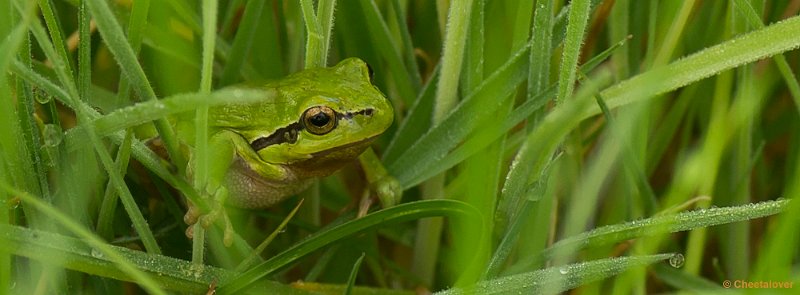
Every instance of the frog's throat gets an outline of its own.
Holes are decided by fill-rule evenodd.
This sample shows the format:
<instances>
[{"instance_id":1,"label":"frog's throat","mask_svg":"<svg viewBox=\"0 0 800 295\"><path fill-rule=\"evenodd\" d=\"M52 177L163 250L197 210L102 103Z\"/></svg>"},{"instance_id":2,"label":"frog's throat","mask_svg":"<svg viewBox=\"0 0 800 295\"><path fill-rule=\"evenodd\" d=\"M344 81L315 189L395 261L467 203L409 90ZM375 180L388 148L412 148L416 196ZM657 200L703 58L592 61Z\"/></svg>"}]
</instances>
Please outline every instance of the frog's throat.
<instances>
[{"instance_id":1,"label":"frog's throat","mask_svg":"<svg viewBox=\"0 0 800 295\"><path fill-rule=\"evenodd\" d=\"M301 192L309 186L313 178L328 176L345 165L352 162L378 136L374 136L363 140L338 147L331 150L315 153L308 159L286 164L280 165L284 173L284 178L274 179L262 176L251 167L245 160L238 156L226 174L226 186L229 192L228 202L237 207L254 209L269 207L288 197Z\"/></svg>"},{"instance_id":2,"label":"frog's throat","mask_svg":"<svg viewBox=\"0 0 800 295\"><path fill-rule=\"evenodd\" d=\"M262 149L269 147L269 146L287 143L293 144L298 140L299 133L305 128L300 119L286 126L279 128L274 132L268 136L258 138L251 143L250 144L252 149L257 152ZM357 115L372 116L374 110L370 108L366 108L355 112L336 113L337 121L343 119L350 120Z\"/></svg>"}]
</instances>

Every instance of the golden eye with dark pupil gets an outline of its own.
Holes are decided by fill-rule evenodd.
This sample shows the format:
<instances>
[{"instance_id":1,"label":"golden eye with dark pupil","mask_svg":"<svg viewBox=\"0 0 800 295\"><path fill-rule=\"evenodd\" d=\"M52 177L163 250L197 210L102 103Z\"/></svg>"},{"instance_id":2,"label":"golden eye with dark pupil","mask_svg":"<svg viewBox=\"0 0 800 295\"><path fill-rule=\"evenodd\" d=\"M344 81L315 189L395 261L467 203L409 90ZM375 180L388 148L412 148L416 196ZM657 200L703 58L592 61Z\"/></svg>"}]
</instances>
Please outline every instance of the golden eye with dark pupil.
<instances>
[{"instance_id":1,"label":"golden eye with dark pupil","mask_svg":"<svg viewBox=\"0 0 800 295\"><path fill-rule=\"evenodd\" d=\"M320 135L326 134L335 128L337 124L336 113L331 108L324 106L315 106L317 107L312 107L306 110L303 115L303 124L306 130L313 134Z\"/></svg>"}]
</instances>

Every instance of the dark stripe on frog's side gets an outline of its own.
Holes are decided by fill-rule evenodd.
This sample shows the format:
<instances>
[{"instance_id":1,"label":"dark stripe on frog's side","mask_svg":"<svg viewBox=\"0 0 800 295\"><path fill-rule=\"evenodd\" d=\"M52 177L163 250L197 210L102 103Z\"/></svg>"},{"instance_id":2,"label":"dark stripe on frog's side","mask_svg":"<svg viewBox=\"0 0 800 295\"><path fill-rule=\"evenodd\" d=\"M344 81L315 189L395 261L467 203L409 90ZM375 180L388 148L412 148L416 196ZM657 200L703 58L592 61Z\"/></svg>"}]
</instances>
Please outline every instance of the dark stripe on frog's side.
<instances>
[{"instance_id":1,"label":"dark stripe on frog's side","mask_svg":"<svg viewBox=\"0 0 800 295\"><path fill-rule=\"evenodd\" d=\"M251 143L251 147L254 151L258 151L272 145L287 143L296 143L300 131L304 129L303 125L300 120L287 126L278 129L268 136L258 138ZM359 115L372 116L374 110L370 108L357 111L356 112L336 113L337 120L346 119L351 121L354 116Z\"/></svg>"}]
</instances>

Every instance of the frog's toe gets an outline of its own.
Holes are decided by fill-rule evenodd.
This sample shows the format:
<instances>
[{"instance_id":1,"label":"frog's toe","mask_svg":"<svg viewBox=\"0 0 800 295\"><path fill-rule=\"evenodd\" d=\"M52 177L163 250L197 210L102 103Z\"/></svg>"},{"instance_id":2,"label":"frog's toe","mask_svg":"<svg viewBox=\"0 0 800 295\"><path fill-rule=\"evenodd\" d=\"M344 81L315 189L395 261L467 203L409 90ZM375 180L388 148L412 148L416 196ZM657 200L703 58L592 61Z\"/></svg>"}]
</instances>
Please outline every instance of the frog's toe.
<instances>
[{"instance_id":1,"label":"frog's toe","mask_svg":"<svg viewBox=\"0 0 800 295\"><path fill-rule=\"evenodd\" d=\"M196 223L202 214L197 206L196 206L190 203L192 202L186 202L189 203L187 211L184 216L183 218L185 223L190 226L189 227L189 228ZM187 228L187 232L188 234L188 230Z\"/></svg>"},{"instance_id":2,"label":"frog's toe","mask_svg":"<svg viewBox=\"0 0 800 295\"><path fill-rule=\"evenodd\" d=\"M203 213L199 207L190 202L186 213L184 216L184 221L188 226L185 233L188 238L193 238L193 233L194 225L198 224L206 229L210 227L219 220L222 220L224 229L223 238L223 243L227 246L231 246L235 232L234 231L232 225L224 207L225 200L228 191L221 187L212 194L213 198L209 212Z\"/></svg>"}]
</instances>

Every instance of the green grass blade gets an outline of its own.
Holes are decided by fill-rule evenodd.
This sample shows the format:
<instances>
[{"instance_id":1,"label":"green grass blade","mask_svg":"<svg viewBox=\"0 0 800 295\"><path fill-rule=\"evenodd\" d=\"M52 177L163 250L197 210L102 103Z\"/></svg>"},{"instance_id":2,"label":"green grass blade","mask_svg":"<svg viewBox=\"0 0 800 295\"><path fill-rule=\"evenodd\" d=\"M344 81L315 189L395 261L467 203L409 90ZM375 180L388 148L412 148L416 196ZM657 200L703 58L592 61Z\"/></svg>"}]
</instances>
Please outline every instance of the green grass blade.
<instances>
[{"instance_id":1,"label":"green grass blade","mask_svg":"<svg viewBox=\"0 0 800 295\"><path fill-rule=\"evenodd\" d=\"M547 103L547 98L555 95L556 86L555 84L536 95L533 100L528 100L512 111L509 115L502 123L500 128L496 130L484 130L484 132L474 134L467 138L465 142L456 148L437 162L425 162L417 163L417 165L425 165L418 170L422 173L413 176L408 185L412 186L430 177L448 169L454 166L501 137L506 131L510 130L525 119L529 117L536 111L541 109ZM618 48L624 44L623 40L594 57L585 63L581 68L581 72L590 72ZM503 196L501 199L501 205L503 199L508 196ZM433 129L440 128L435 126Z\"/></svg>"},{"instance_id":2,"label":"green grass blade","mask_svg":"<svg viewBox=\"0 0 800 295\"><path fill-rule=\"evenodd\" d=\"M137 1L132 4L130 20L129 21L127 39L135 54L139 53L144 36L144 32L147 25L147 21L150 5L150 0L145 0L141 1ZM120 79L118 85L118 91L117 95L119 101L128 101L130 93L130 84L128 79Z\"/></svg>"},{"instance_id":3,"label":"green grass blade","mask_svg":"<svg viewBox=\"0 0 800 295\"><path fill-rule=\"evenodd\" d=\"M61 56L61 60L66 61L63 65L66 66L64 70L72 75L73 71L73 67L68 61L70 60L70 56L65 47L65 43L62 35L61 34L62 30L54 11L50 0L39 0L38 3L44 19L57 53Z\"/></svg>"},{"instance_id":4,"label":"green grass blade","mask_svg":"<svg viewBox=\"0 0 800 295\"><path fill-rule=\"evenodd\" d=\"M46 57L52 62L56 75L68 94L71 100L78 100L78 91L72 73L67 71L66 61L57 53L54 46L44 28L38 20L36 20L30 23L30 30ZM23 8L21 2L14 2L21 14Z\"/></svg>"},{"instance_id":5,"label":"green grass blade","mask_svg":"<svg viewBox=\"0 0 800 295\"><path fill-rule=\"evenodd\" d=\"M460 88L461 93L470 93L476 89L485 78L485 46L486 46L485 25L486 20L485 13L485 1L479 0L473 2L472 15L469 21L468 35L465 41L464 58L463 72L461 77ZM523 42L520 46L525 46ZM525 1L519 2L524 3Z\"/></svg>"},{"instance_id":6,"label":"green grass blade","mask_svg":"<svg viewBox=\"0 0 800 295\"><path fill-rule=\"evenodd\" d=\"M437 216L460 217L466 220L479 221L480 215L476 209L462 202L450 200L429 200L403 204L371 213L361 218L350 221L317 233L313 236L294 245L290 248L222 285L217 291L221 294L232 294L250 287L253 283L274 272L321 248L347 237L367 230L381 227L391 224L423 218ZM482 224L475 227L480 228Z\"/></svg>"},{"instance_id":7,"label":"green grass blade","mask_svg":"<svg viewBox=\"0 0 800 295\"><path fill-rule=\"evenodd\" d=\"M484 120L502 105L503 100L495 100L492 104L478 105L480 101L492 101L488 99L482 99L478 97L500 97L507 98L527 76L527 52L529 45L521 49L504 65L489 77L471 94L467 96L444 117L442 121L427 132L394 161L386 162L391 175L395 176L405 189L418 183L414 177L431 167L423 167L422 163L434 163L443 157L462 139L470 133Z\"/></svg>"},{"instance_id":8,"label":"green grass blade","mask_svg":"<svg viewBox=\"0 0 800 295\"><path fill-rule=\"evenodd\" d=\"M552 32L552 9L552 1L546 0L541 2L536 7L532 25L531 40L540 50L530 50L528 86L528 101L533 100L537 95L545 90L550 84L550 68L552 52L547 49L551 48ZM532 122L528 129L532 130Z\"/></svg>"},{"instance_id":9,"label":"green grass blade","mask_svg":"<svg viewBox=\"0 0 800 295\"><path fill-rule=\"evenodd\" d=\"M199 93L206 96L210 94L213 82L213 71L214 53L217 25L218 3L212 0L203 1L202 9L203 29L202 41L203 45L201 77ZM209 180L209 176L208 115L208 106L200 106L196 108L195 119L195 149L192 159L195 163L190 163L194 168L193 182L195 189L204 194ZM193 234L192 262L198 264L203 264L204 260L203 255L205 251L205 230L202 226L194 225ZM234 42L234 58L243 59L247 52L248 45L241 45ZM234 59L229 59L229 64L226 64L226 73L229 65L237 73L239 68ZM247 32L254 25L245 20L244 28L240 33ZM245 12L245 18L253 16ZM223 74L223 80L230 77ZM237 45L245 47L245 49L238 48ZM262 7L257 7L259 13Z\"/></svg>"},{"instance_id":10,"label":"green grass blade","mask_svg":"<svg viewBox=\"0 0 800 295\"><path fill-rule=\"evenodd\" d=\"M800 17L793 17L764 28L740 36L736 38L706 49L662 67L656 68L616 84L601 92L608 105L611 109L624 105L650 98L687 85L726 70L767 57L800 47ZM594 104L586 108L576 115L584 118L596 114L601 110ZM639 87L646 84L650 87Z\"/></svg>"},{"instance_id":11,"label":"green grass blade","mask_svg":"<svg viewBox=\"0 0 800 295\"><path fill-rule=\"evenodd\" d=\"M107 240L112 239L112 222L118 202L118 195L112 183L107 183L100 208L98 214L98 219L96 225L96 231L97 235ZM124 139L118 151L115 165L119 168L119 172L122 177L124 177L127 170L130 157L133 135L133 131L126 131Z\"/></svg>"},{"instance_id":12,"label":"green grass blade","mask_svg":"<svg viewBox=\"0 0 800 295\"><path fill-rule=\"evenodd\" d=\"M331 36L334 25L334 12L336 4L336 0L322 0L318 2L317 19L320 24L320 32L322 35L322 48L320 51L321 56L320 57L322 67L327 65Z\"/></svg>"},{"instance_id":13,"label":"green grass blade","mask_svg":"<svg viewBox=\"0 0 800 295\"><path fill-rule=\"evenodd\" d=\"M80 251L83 256L97 256L106 257L108 263L113 263L117 271L125 272L128 278L137 282L146 290L153 294L165 294L153 280L150 276L140 271L115 249L105 243L97 236L51 206L42 202L35 197L11 188L5 183L0 183L2 189L19 197L28 205L45 214L54 218L68 230L79 236L82 240L72 239L85 245ZM7 251L29 250L29 255L45 255L56 252L50 251L38 251L31 246L37 244L45 247L71 244L73 243L55 243L48 238L49 233L23 229L1 224L3 237L8 243L0 243L4 246L8 246L15 240L25 240L29 242L16 242L29 247L12 247L3 249ZM53 262L64 261L63 257L55 256L59 259L52 259ZM40 237L44 241L37 241Z\"/></svg>"},{"instance_id":14,"label":"green grass blade","mask_svg":"<svg viewBox=\"0 0 800 295\"><path fill-rule=\"evenodd\" d=\"M800 83L792 71L784 55L782 54L776 54L773 58L787 85L790 93L796 106L800 112ZM739 0L735 0L734 3L736 9L746 20L750 26L756 29L761 29L765 26L752 6L748 1Z\"/></svg>"},{"instance_id":15,"label":"green grass blade","mask_svg":"<svg viewBox=\"0 0 800 295\"><path fill-rule=\"evenodd\" d=\"M251 50L252 44L256 38L256 34L264 7L266 1L248 1L245 7L241 22L238 27L231 49L228 53L227 61L223 70L219 85L222 86L227 86L232 84L238 82L241 75L242 66ZM209 38L214 39L216 35L216 22L212 28L213 31L206 33L207 28L204 22L204 32L203 37L204 41ZM214 43L211 43L211 50L213 53ZM204 56L207 54L204 44ZM205 71L205 63L203 65Z\"/></svg>"},{"instance_id":16,"label":"green grass blade","mask_svg":"<svg viewBox=\"0 0 800 295\"><path fill-rule=\"evenodd\" d=\"M87 4L97 24L98 29L109 49L117 60L121 69L138 95L146 100L156 100L157 98L155 93L137 60L136 55L130 45L127 41L125 35L110 9L107 2L102 0L87 0ZM158 119L155 124L171 158L182 175L185 168L186 161L180 153L178 148L178 144L173 131L166 119Z\"/></svg>"},{"instance_id":17,"label":"green grass blade","mask_svg":"<svg viewBox=\"0 0 800 295\"><path fill-rule=\"evenodd\" d=\"M313 1L309 0L300 0L301 7L306 30L306 34L307 38L305 52L305 69L323 67L324 65L322 58L325 54L322 52L324 45L322 44L323 36L321 32L322 28L317 18L313 5Z\"/></svg>"},{"instance_id":18,"label":"green grass blade","mask_svg":"<svg viewBox=\"0 0 800 295\"><path fill-rule=\"evenodd\" d=\"M631 268L641 267L669 259L674 254L649 255L609 258L549 268L532 272L514 275L481 282L470 288L459 289L452 289L436 293L436 295L472 294L510 294L514 293L537 294L557 294L591 282L615 276Z\"/></svg>"},{"instance_id":19,"label":"green grass blade","mask_svg":"<svg viewBox=\"0 0 800 295\"><path fill-rule=\"evenodd\" d=\"M392 11L400 32L401 41L403 48L402 54L405 66L407 70L407 74L410 78L412 85L412 89L416 91L422 87L420 85L422 80L420 76L420 71L415 57L414 46L406 21L407 17L404 17L400 4L400 0L392 0Z\"/></svg>"},{"instance_id":20,"label":"green grass blade","mask_svg":"<svg viewBox=\"0 0 800 295\"><path fill-rule=\"evenodd\" d=\"M101 140L92 127L87 127L86 134L94 146L98 156L109 177L110 181L116 189L119 195L124 207L130 218L133 226L135 228L148 252L160 255L161 251L149 227L147 222L139 209L119 170L115 165L109 153L105 148ZM86 3L82 2L79 9L80 25L80 35L78 67L78 89L80 97L86 97L90 94L91 76L91 40L89 28L90 20ZM84 111L79 110L78 115L81 120L80 124L85 124L89 115Z\"/></svg>"},{"instance_id":21,"label":"green grass blade","mask_svg":"<svg viewBox=\"0 0 800 295\"><path fill-rule=\"evenodd\" d=\"M358 258L354 264L347 283L346 288L343 294L347 295L351 295L353 291L353 287L355 286L355 283L360 266L362 262L365 257L366 253L362 253L360 257Z\"/></svg>"},{"instance_id":22,"label":"green grass blade","mask_svg":"<svg viewBox=\"0 0 800 295\"><path fill-rule=\"evenodd\" d=\"M769 41L780 36L793 35L800 35L800 16L791 19L710 48L664 67L654 69L612 86L601 92L602 96L606 98L606 103L611 108L650 98L654 96L677 88L719 72L759 58L795 48L800 46L800 39L783 39L773 42ZM538 135L534 132L529 137L540 149L543 145L542 138L553 145L552 138L562 138L571 128L564 128L565 121L572 125L577 124L576 119L588 117L599 112L599 106L579 101L548 115L545 121L553 122L557 121L562 122L545 128L540 127L542 134ZM543 154L517 159L518 163L532 163L533 159L542 159ZM559 128L558 135L554 134L549 128ZM561 117L561 119L546 120L554 117ZM540 151L550 150L554 146ZM528 175L527 172L519 175Z\"/></svg>"},{"instance_id":23,"label":"green grass blade","mask_svg":"<svg viewBox=\"0 0 800 295\"><path fill-rule=\"evenodd\" d=\"M15 226L0 225L0 251L9 253L49 263L61 263L63 267L93 275L137 283L151 294L165 294L164 289L201 294L207 292L211 282L229 279L234 276L234 272L211 266L198 267L190 262L160 255L154 255L104 243L85 229L80 228L79 234L81 239L48 232L33 230ZM265 280L260 282L260 287L268 289L276 294L315 294L295 289L275 282Z\"/></svg>"},{"instance_id":24,"label":"green grass blade","mask_svg":"<svg viewBox=\"0 0 800 295\"><path fill-rule=\"evenodd\" d=\"M686 23L689 16L692 11L692 7L696 4L694 0L690 0L681 2L681 6L676 19L672 21L668 32L661 43L661 46L654 57L653 66L660 66L669 62L674 52L675 52L678 41L685 30Z\"/></svg>"},{"instance_id":25,"label":"green grass blade","mask_svg":"<svg viewBox=\"0 0 800 295\"><path fill-rule=\"evenodd\" d=\"M408 112L405 119L401 121L397 131L385 150L382 157L385 163L393 162L421 136L430 129L432 122L433 105L436 86L439 78L439 67L438 64L430 79L424 86L414 103Z\"/></svg>"},{"instance_id":26,"label":"green grass blade","mask_svg":"<svg viewBox=\"0 0 800 295\"><path fill-rule=\"evenodd\" d=\"M184 94L179 94L155 101L140 102L132 106L120 109L106 115L100 116L94 120L92 122L99 135L108 135L126 128L132 127L171 115L193 110L201 106L215 106L234 102L243 103L257 101L276 94L275 92L261 89L237 89L230 88L216 91L209 94L196 93ZM71 133L77 131L68 131L68 135Z\"/></svg>"},{"instance_id":27,"label":"green grass blade","mask_svg":"<svg viewBox=\"0 0 800 295\"><path fill-rule=\"evenodd\" d=\"M450 7L447 23L447 31L445 36L441 72L441 76L436 88L436 93L433 114L433 122L437 124L441 122L457 103L458 99L457 93L466 42L468 25L472 7L472 0L465 0L452 3L452 7Z\"/></svg>"},{"instance_id":28,"label":"green grass blade","mask_svg":"<svg viewBox=\"0 0 800 295\"><path fill-rule=\"evenodd\" d=\"M397 45L389 31L387 24L382 17L375 1L359 1L361 6L364 19L367 24L367 29L377 50L388 64L389 70L396 85L400 98L405 104L410 105L414 102L412 100L418 92L419 84L412 81L408 74L408 70L398 49L402 47Z\"/></svg>"},{"instance_id":29,"label":"green grass blade","mask_svg":"<svg viewBox=\"0 0 800 295\"><path fill-rule=\"evenodd\" d=\"M581 249L612 244L636 238L667 233L671 233L754 219L777 214L782 212L788 208L790 203L787 199L786 200L768 201L737 206L702 209L666 215L660 215L645 219L601 227L558 241L543 252L531 257L521 259L518 263L510 267L506 272L513 273L523 271L530 265L537 261L543 261L549 259L557 251L563 248L570 248Z\"/></svg>"},{"instance_id":30,"label":"green grass blade","mask_svg":"<svg viewBox=\"0 0 800 295\"><path fill-rule=\"evenodd\" d=\"M295 215L300 208L303 203L303 198L298 203L293 209L283 220L273 232L257 246L249 256L241 262L239 264L235 269L237 272L241 272L247 269L255 262L260 260L260 255L273 240L277 237L279 233L283 232L289 222Z\"/></svg>"},{"instance_id":31,"label":"green grass blade","mask_svg":"<svg viewBox=\"0 0 800 295\"><path fill-rule=\"evenodd\" d=\"M195 190L182 178L176 176L161 165L161 158L139 141L134 141L132 152L135 158L141 163L193 201L204 210L208 208L206 203L199 196ZM62 102L74 109L78 109L92 121L102 116L90 106L80 101L74 102L67 92L45 78L27 68L17 60L12 65L12 71L48 94L57 98ZM187 100L182 102L176 101L174 105L168 108L175 113L192 109L199 103L209 100L209 98L196 94L177 96ZM231 89L229 95L225 97L212 96L210 99L221 104L226 100L239 98L240 99L253 101L265 94L261 91L247 92L238 92ZM132 111L127 113L120 109L121 117L129 116L125 121L129 123L114 130L119 130L150 121L155 118L142 121L137 117L143 113L136 113L137 108L133 107ZM75 150L69 145L76 140L70 139L76 137L78 133L85 132L82 125L68 131L65 137L68 150ZM99 135L109 135L115 143L119 144L123 141L124 133L109 131L103 134L102 125ZM157 112L166 108L160 100L142 103ZM145 111L144 116L153 116ZM113 119L108 123L118 124ZM163 118L163 114L154 116Z\"/></svg>"},{"instance_id":32,"label":"green grass blade","mask_svg":"<svg viewBox=\"0 0 800 295\"><path fill-rule=\"evenodd\" d=\"M556 98L556 102L560 103L564 102L566 98L572 95L577 75L576 74L578 62L580 55L580 50L583 44L584 33L587 25L591 8L590 4L590 0L577 0L570 2L569 18L566 32L566 36L559 74L558 92Z\"/></svg>"}]
</instances>

